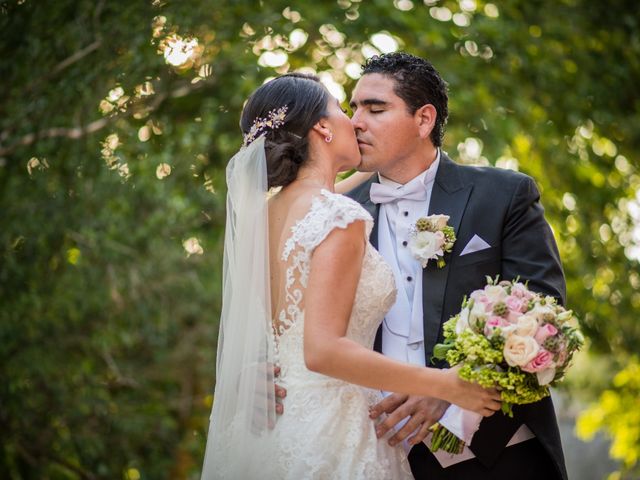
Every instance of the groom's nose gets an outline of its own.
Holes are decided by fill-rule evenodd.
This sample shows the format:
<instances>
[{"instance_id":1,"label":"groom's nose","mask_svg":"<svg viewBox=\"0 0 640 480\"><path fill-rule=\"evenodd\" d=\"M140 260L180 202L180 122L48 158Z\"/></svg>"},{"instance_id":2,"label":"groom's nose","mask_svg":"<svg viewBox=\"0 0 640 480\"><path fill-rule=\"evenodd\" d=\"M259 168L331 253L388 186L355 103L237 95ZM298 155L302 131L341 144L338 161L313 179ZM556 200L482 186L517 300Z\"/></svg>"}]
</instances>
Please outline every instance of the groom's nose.
<instances>
[{"instance_id":1,"label":"groom's nose","mask_svg":"<svg viewBox=\"0 0 640 480\"><path fill-rule=\"evenodd\" d=\"M364 131L366 130L366 126L362 120L362 115L356 110L353 114L353 115L350 120L353 127L355 131Z\"/></svg>"}]
</instances>

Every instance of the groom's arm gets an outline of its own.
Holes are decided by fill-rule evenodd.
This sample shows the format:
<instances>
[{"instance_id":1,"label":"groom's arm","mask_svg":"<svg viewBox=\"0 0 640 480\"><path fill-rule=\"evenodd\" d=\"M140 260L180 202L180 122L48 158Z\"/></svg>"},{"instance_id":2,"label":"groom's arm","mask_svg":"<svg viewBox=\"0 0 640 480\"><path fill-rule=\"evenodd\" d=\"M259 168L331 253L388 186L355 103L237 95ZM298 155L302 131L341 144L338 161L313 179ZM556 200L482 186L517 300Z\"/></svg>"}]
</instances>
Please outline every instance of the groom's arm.
<instances>
[{"instance_id":1,"label":"groom's arm","mask_svg":"<svg viewBox=\"0 0 640 480\"><path fill-rule=\"evenodd\" d=\"M544 216L544 210L540 202L540 194L534 180L525 175L517 185L508 208L502 234L502 247L501 278L508 280L520 277L523 281L527 281L530 288L534 291L555 297L564 305L566 293L565 281L558 250L552 231Z\"/></svg>"}]
</instances>

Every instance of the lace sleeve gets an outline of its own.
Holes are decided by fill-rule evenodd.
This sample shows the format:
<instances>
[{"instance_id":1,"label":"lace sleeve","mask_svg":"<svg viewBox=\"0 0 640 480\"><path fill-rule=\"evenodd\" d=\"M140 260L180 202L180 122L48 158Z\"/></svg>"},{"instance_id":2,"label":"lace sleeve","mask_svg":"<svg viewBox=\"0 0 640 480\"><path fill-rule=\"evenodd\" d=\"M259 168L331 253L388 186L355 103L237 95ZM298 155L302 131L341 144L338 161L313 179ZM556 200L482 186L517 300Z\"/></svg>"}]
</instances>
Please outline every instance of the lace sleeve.
<instances>
[{"instance_id":1,"label":"lace sleeve","mask_svg":"<svg viewBox=\"0 0 640 480\"><path fill-rule=\"evenodd\" d=\"M305 217L292 228L292 234L285 244L282 259L286 260L298 244L309 254L336 228L345 228L354 221L365 220L365 238L368 239L373 227L373 218L362 206L350 198L324 190L322 190L321 195L313 199L311 208Z\"/></svg>"}]
</instances>

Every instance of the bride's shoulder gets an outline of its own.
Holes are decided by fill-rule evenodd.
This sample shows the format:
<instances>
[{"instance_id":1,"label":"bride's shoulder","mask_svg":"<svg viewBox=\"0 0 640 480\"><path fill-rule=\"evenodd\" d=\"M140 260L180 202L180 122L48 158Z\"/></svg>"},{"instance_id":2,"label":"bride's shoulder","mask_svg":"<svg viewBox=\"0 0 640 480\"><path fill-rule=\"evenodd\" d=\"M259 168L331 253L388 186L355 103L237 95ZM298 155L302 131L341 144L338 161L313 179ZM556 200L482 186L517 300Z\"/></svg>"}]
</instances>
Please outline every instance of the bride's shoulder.
<instances>
[{"instance_id":1,"label":"bride's shoulder","mask_svg":"<svg viewBox=\"0 0 640 480\"><path fill-rule=\"evenodd\" d=\"M332 218L347 220L349 223L356 220L363 220L373 222L371 215L356 201L344 195L336 193L323 189L317 198L316 205L323 210L326 215Z\"/></svg>"},{"instance_id":2,"label":"bride's shoulder","mask_svg":"<svg viewBox=\"0 0 640 480\"><path fill-rule=\"evenodd\" d=\"M284 255L286 257L296 244L304 245L307 250L311 250L324 240L330 232L336 228L344 229L354 222L361 220L365 222L366 236L370 234L373 224L373 220L371 216L361 205L349 198L323 189L310 196L299 199L300 205L306 202L310 205L305 215L292 228L292 234L287 242Z\"/></svg>"}]
</instances>

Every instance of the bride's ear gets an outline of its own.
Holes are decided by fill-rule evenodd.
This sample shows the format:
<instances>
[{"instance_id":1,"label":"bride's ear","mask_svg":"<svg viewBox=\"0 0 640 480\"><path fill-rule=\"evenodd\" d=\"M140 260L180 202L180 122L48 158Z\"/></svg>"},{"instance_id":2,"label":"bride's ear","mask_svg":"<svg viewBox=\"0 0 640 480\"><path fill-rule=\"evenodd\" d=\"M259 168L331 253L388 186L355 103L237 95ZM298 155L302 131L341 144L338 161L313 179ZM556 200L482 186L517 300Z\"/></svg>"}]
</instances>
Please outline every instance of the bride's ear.
<instances>
[{"instance_id":1,"label":"bride's ear","mask_svg":"<svg viewBox=\"0 0 640 480\"><path fill-rule=\"evenodd\" d=\"M324 118L316 123L311 129L316 132L324 139L332 137L332 130L329 123L328 119Z\"/></svg>"}]
</instances>

